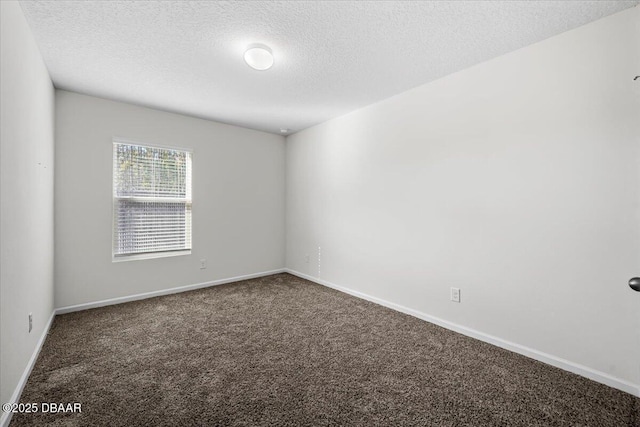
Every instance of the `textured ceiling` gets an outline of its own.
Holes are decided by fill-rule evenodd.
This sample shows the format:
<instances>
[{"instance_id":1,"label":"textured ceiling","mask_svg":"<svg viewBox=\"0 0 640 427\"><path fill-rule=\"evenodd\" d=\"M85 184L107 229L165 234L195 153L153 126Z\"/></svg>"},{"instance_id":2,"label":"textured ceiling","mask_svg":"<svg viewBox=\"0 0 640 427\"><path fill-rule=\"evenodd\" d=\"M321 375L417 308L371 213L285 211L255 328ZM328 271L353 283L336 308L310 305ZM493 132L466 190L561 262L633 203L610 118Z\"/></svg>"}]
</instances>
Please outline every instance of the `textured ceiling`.
<instances>
[{"instance_id":1,"label":"textured ceiling","mask_svg":"<svg viewBox=\"0 0 640 427\"><path fill-rule=\"evenodd\" d=\"M639 1L476 1L403 2L397 1L282 2L143 1L21 1L22 6L35 35L54 83L59 88L277 133L281 127L295 132L470 66L636 5ZM242 60L246 45L256 42L265 43L273 49L276 64L270 70L261 72L250 69Z\"/></svg>"}]
</instances>

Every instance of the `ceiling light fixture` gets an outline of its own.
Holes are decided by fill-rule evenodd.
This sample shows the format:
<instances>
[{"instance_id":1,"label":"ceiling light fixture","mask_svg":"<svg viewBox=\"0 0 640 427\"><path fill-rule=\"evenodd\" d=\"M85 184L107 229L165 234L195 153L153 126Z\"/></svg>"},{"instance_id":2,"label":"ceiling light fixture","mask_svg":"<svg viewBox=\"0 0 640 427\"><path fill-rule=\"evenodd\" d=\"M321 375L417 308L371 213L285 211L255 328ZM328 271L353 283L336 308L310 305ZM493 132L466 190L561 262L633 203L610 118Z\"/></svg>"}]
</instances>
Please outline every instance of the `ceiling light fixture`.
<instances>
[{"instance_id":1,"label":"ceiling light fixture","mask_svg":"<svg viewBox=\"0 0 640 427\"><path fill-rule=\"evenodd\" d=\"M252 68L256 70L263 71L268 69L272 67L274 60L271 48L265 45L261 44L251 44L247 49L244 55L244 59L247 64Z\"/></svg>"},{"instance_id":2,"label":"ceiling light fixture","mask_svg":"<svg viewBox=\"0 0 640 427\"><path fill-rule=\"evenodd\" d=\"M289 131L289 129L287 128L282 128L281 127L280 132L284 134L284 133L288 133Z\"/></svg>"}]
</instances>

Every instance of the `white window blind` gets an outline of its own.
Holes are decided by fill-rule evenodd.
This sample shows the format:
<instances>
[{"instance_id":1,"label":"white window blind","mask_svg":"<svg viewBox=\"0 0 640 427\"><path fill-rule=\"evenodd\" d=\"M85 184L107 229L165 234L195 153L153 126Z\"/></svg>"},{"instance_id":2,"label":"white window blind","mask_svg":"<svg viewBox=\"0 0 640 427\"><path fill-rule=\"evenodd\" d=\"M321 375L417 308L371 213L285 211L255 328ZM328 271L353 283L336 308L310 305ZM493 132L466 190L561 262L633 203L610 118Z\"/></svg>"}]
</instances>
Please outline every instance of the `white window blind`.
<instances>
[{"instance_id":1,"label":"white window blind","mask_svg":"<svg viewBox=\"0 0 640 427\"><path fill-rule=\"evenodd\" d=\"M113 238L113 256L117 257L191 250L191 171L192 153L189 151L140 145L122 142L114 142L113 155L113 195L114 199Z\"/></svg>"}]
</instances>

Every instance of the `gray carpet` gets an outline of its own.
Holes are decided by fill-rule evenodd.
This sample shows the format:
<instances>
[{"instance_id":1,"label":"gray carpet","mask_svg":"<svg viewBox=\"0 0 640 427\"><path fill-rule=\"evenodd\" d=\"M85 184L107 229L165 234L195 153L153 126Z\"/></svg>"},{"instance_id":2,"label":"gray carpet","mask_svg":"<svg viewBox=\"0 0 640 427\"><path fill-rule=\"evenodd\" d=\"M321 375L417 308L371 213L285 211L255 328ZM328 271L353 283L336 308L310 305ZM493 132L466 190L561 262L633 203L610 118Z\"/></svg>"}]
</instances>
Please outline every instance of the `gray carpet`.
<instances>
[{"instance_id":1,"label":"gray carpet","mask_svg":"<svg viewBox=\"0 0 640 427\"><path fill-rule=\"evenodd\" d=\"M238 426L389 426L639 426L640 399L589 380L391 310L286 274L278 275L184 293L57 316L20 401L25 402L82 402L82 414L14 415L11 426L44 425L75 426L161 426L229 425Z\"/></svg>"}]
</instances>

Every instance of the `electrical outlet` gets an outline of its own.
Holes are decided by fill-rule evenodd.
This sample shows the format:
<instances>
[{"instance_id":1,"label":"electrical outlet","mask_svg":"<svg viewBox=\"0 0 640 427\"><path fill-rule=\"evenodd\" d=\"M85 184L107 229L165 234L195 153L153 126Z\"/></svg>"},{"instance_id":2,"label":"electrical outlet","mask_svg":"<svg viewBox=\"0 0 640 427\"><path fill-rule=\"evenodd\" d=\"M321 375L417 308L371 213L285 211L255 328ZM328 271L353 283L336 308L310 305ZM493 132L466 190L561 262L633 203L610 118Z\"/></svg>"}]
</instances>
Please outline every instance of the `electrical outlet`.
<instances>
[{"instance_id":1,"label":"electrical outlet","mask_svg":"<svg viewBox=\"0 0 640 427\"><path fill-rule=\"evenodd\" d=\"M305 256L305 263L307 263L307 265L310 261L310 255L308 254L306 255Z\"/></svg>"},{"instance_id":2,"label":"electrical outlet","mask_svg":"<svg viewBox=\"0 0 640 427\"><path fill-rule=\"evenodd\" d=\"M201 259L200 262L200 269L206 269L207 267L207 263L206 259Z\"/></svg>"},{"instance_id":3,"label":"electrical outlet","mask_svg":"<svg viewBox=\"0 0 640 427\"><path fill-rule=\"evenodd\" d=\"M451 291L451 301L460 303L460 289L458 288L453 288L452 286Z\"/></svg>"},{"instance_id":4,"label":"electrical outlet","mask_svg":"<svg viewBox=\"0 0 640 427\"><path fill-rule=\"evenodd\" d=\"M29 334L32 330L33 324L33 317L32 313L29 313L28 318L29 323L28 324L28 328Z\"/></svg>"}]
</instances>

